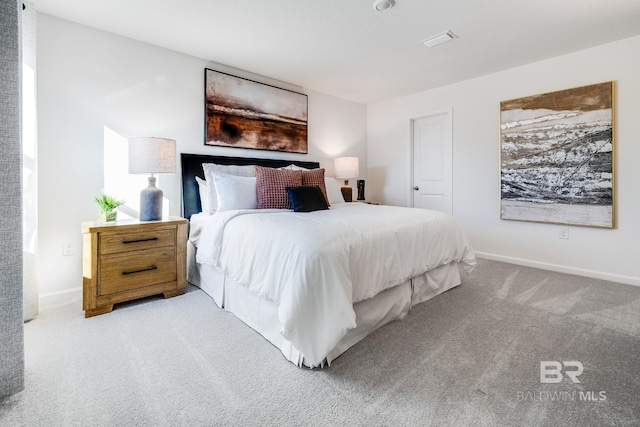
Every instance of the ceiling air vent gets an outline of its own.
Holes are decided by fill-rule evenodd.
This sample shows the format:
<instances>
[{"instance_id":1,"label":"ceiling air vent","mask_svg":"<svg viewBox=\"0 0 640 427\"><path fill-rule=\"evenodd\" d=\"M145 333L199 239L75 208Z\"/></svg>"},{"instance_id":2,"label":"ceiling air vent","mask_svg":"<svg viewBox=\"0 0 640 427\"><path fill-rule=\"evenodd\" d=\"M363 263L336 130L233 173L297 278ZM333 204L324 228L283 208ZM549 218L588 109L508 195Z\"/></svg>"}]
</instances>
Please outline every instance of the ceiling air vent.
<instances>
[{"instance_id":1,"label":"ceiling air vent","mask_svg":"<svg viewBox=\"0 0 640 427\"><path fill-rule=\"evenodd\" d=\"M430 48L445 43L459 37L457 37L452 31L448 30L438 34L421 41L421 43Z\"/></svg>"}]
</instances>

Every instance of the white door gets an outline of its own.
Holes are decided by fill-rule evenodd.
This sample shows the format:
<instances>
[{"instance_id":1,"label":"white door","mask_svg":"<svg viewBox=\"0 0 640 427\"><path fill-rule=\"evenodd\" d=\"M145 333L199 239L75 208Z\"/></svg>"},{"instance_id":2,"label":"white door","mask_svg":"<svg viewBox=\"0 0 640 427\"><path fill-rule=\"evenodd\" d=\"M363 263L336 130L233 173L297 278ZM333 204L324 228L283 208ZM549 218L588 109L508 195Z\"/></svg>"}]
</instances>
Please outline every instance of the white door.
<instances>
[{"instance_id":1,"label":"white door","mask_svg":"<svg viewBox=\"0 0 640 427\"><path fill-rule=\"evenodd\" d=\"M411 120L411 130L413 165L412 199L414 207L441 211L452 215L452 111L448 110L418 117Z\"/></svg>"}]
</instances>

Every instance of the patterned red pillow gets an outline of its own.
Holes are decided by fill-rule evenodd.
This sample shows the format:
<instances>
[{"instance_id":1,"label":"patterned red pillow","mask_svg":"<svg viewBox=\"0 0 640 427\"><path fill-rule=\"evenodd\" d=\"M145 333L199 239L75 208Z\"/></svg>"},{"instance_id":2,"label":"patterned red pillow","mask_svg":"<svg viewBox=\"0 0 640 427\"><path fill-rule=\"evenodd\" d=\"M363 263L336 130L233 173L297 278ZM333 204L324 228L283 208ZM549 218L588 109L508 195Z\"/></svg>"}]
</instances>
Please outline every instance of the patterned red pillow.
<instances>
[{"instance_id":1,"label":"patterned red pillow","mask_svg":"<svg viewBox=\"0 0 640 427\"><path fill-rule=\"evenodd\" d=\"M285 187L293 187L302 185L302 171L285 170L281 170L265 167L255 166L256 174L256 192L258 203L258 209L292 209Z\"/></svg>"},{"instance_id":2,"label":"patterned red pillow","mask_svg":"<svg viewBox=\"0 0 640 427\"><path fill-rule=\"evenodd\" d=\"M310 170L302 171L302 185L307 186L319 186L324 196L328 206L330 206L329 200L326 189L325 182L324 173L325 175L325 169L322 168L318 169L314 169Z\"/></svg>"}]
</instances>

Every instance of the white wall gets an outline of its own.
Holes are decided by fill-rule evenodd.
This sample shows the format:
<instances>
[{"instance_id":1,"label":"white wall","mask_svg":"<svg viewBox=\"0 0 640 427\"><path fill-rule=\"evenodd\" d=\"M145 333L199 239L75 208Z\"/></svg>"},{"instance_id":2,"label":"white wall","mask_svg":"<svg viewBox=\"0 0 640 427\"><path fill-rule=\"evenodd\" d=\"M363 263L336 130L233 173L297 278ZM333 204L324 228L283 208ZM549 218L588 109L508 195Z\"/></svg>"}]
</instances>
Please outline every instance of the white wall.
<instances>
[{"instance_id":1,"label":"white wall","mask_svg":"<svg viewBox=\"0 0 640 427\"><path fill-rule=\"evenodd\" d=\"M366 178L367 162L365 106L287 84L83 26L43 14L38 14L37 31L39 155L39 293L43 303L80 298L82 282L81 253L81 221L97 219L97 209L91 199L104 188L104 158L105 144L126 144L126 138L132 136L158 136L176 139L178 152L241 156L313 160L327 168L327 176L333 173L332 158L342 155L360 156L362 177ZM309 155L204 146L204 67L307 93L309 102L308 131ZM159 184L169 202L169 214L180 215L180 173L160 176ZM62 241L72 242L75 252L73 256L62 256ZM146 183L140 185L139 177L127 176L135 195Z\"/></svg>"},{"instance_id":2,"label":"white wall","mask_svg":"<svg viewBox=\"0 0 640 427\"><path fill-rule=\"evenodd\" d=\"M409 117L453 107L453 159L453 215L468 233L476 250L483 256L528 265L640 285L640 263L637 259L637 244L640 233L638 184L640 180L640 66L640 36L470 80L369 106L367 114L368 136L369 191L372 199L389 204L408 206L410 202L410 136ZM558 240L559 226L553 225L499 220L499 101L612 80L616 82L615 115L618 228L614 230L579 227L570 227L570 240Z\"/></svg>"}]
</instances>

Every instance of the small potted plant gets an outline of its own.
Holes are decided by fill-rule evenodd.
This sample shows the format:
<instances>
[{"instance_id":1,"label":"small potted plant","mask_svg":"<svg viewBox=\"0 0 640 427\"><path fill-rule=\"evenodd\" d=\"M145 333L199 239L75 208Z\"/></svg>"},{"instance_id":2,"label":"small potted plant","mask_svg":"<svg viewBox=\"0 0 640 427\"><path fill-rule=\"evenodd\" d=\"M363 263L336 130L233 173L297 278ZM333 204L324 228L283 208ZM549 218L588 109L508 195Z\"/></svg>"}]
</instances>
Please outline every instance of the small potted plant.
<instances>
[{"instance_id":1,"label":"small potted plant","mask_svg":"<svg viewBox=\"0 0 640 427\"><path fill-rule=\"evenodd\" d=\"M99 217L100 221L104 222L108 222L115 221L117 216L116 208L124 204L126 202L123 200L119 200L113 196L102 193L101 195L94 197L94 202L98 205L99 209Z\"/></svg>"}]
</instances>

